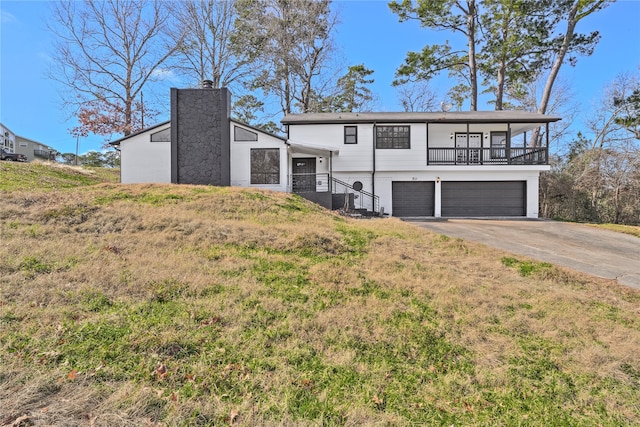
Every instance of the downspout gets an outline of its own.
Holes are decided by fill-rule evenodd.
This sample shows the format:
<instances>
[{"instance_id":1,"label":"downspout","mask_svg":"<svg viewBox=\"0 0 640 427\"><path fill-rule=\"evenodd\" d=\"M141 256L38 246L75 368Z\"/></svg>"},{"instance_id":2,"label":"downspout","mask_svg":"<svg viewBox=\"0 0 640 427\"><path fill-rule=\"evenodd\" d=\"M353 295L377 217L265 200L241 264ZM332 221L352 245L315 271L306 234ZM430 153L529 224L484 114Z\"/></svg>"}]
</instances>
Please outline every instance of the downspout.
<instances>
[{"instance_id":1,"label":"downspout","mask_svg":"<svg viewBox=\"0 0 640 427\"><path fill-rule=\"evenodd\" d=\"M375 185L376 163L376 145L377 141L376 122L373 122L373 147L372 158L373 162L372 171L372 191L373 197L375 200Z\"/></svg>"},{"instance_id":2,"label":"downspout","mask_svg":"<svg viewBox=\"0 0 640 427\"><path fill-rule=\"evenodd\" d=\"M426 161L427 167L429 164L429 122L425 122L426 130Z\"/></svg>"}]
</instances>

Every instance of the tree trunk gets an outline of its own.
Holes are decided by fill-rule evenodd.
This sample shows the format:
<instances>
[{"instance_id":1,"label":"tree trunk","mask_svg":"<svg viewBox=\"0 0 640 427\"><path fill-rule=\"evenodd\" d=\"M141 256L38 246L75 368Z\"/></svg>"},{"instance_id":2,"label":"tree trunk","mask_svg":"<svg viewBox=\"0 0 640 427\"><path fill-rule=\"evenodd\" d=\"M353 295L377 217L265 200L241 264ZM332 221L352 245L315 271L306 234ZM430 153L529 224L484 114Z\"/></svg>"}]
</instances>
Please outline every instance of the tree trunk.
<instances>
[{"instance_id":1,"label":"tree trunk","mask_svg":"<svg viewBox=\"0 0 640 427\"><path fill-rule=\"evenodd\" d=\"M475 26L477 10L476 9L475 0L468 0L468 7L467 24L468 32L469 54L469 65L470 87L471 92L470 109L472 111L477 111L478 93L477 68L476 59L476 30Z\"/></svg>"}]
</instances>

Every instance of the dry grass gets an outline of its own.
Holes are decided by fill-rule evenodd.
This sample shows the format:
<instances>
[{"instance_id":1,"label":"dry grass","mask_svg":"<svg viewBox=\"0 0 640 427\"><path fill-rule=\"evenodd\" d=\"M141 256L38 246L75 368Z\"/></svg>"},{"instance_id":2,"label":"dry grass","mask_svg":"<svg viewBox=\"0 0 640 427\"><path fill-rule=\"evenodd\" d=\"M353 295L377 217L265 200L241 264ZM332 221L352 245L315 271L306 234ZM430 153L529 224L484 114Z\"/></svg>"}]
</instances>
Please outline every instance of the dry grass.
<instances>
[{"instance_id":1,"label":"dry grass","mask_svg":"<svg viewBox=\"0 0 640 427\"><path fill-rule=\"evenodd\" d=\"M640 237L640 226L636 225L609 224L587 224L595 227L604 228L609 230L631 235L638 237Z\"/></svg>"},{"instance_id":2,"label":"dry grass","mask_svg":"<svg viewBox=\"0 0 640 427\"><path fill-rule=\"evenodd\" d=\"M615 425L640 423L640 293L610 282L538 263L528 277L505 261L509 254L477 244L437 235L394 219L358 221L339 217L291 195L232 188L104 184L89 188L52 192L10 191L0 201L0 347L0 425L10 425L23 416L24 425L478 425Z\"/></svg>"}]
</instances>

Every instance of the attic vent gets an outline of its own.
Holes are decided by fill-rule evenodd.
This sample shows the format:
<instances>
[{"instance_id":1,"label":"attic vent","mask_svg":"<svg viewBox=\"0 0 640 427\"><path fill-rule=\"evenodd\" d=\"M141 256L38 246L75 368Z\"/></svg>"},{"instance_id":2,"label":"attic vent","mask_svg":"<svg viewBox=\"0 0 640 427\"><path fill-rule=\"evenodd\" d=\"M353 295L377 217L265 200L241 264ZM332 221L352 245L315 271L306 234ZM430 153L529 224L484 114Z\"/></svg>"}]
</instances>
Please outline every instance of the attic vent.
<instances>
[{"instance_id":1,"label":"attic vent","mask_svg":"<svg viewBox=\"0 0 640 427\"><path fill-rule=\"evenodd\" d=\"M204 89L209 89L213 88L213 81L211 80L203 80L201 84L201 87Z\"/></svg>"}]
</instances>

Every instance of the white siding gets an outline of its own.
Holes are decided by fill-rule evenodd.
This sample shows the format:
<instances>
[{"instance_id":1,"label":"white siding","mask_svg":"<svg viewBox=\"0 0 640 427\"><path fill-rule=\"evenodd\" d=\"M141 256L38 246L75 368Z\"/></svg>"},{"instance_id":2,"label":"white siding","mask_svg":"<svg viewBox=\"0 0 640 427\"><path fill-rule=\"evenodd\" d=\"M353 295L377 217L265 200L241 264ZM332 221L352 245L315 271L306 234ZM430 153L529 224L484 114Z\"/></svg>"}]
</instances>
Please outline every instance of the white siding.
<instances>
[{"instance_id":1,"label":"white siding","mask_svg":"<svg viewBox=\"0 0 640 427\"><path fill-rule=\"evenodd\" d=\"M527 181L527 201L526 218L538 218L538 183L540 170L545 170L549 168L542 166L535 170L524 171L508 167L482 167L453 167L441 168L427 172L419 172L413 171L409 172L377 173L375 180L375 192L380 198L380 206L384 208L385 213L393 214L391 186L393 181L435 181L435 217L440 216L440 210L441 182L448 181Z\"/></svg>"},{"instance_id":2,"label":"white siding","mask_svg":"<svg viewBox=\"0 0 640 427\"><path fill-rule=\"evenodd\" d=\"M313 144L328 147L333 147L340 152L333 155L333 170L353 172L362 171L372 171L372 160L373 156L372 147L373 134L372 125L366 124L321 124L317 125L291 125L289 129L289 139L294 142ZM358 140L357 144L344 144L344 126L357 126L358 130ZM325 165L327 169L330 166ZM301 155L298 157L305 157Z\"/></svg>"},{"instance_id":3,"label":"white siding","mask_svg":"<svg viewBox=\"0 0 640 427\"><path fill-rule=\"evenodd\" d=\"M231 161L231 186L263 188L278 191L287 191L288 167L288 159L286 147L283 140L266 133L261 132L232 121L230 128L230 137L231 145L230 149ZM276 148L280 150L280 180L279 184L251 184L251 148ZM258 135L258 141L234 141L234 125L243 128Z\"/></svg>"},{"instance_id":4,"label":"white siding","mask_svg":"<svg viewBox=\"0 0 640 427\"><path fill-rule=\"evenodd\" d=\"M410 124L410 149L376 149L376 172L391 171L414 170L425 170L427 157L426 146L426 124ZM388 124L378 122L377 126L387 126Z\"/></svg>"},{"instance_id":5,"label":"white siding","mask_svg":"<svg viewBox=\"0 0 640 427\"><path fill-rule=\"evenodd\" d=\"M166 126L154 128L149 131L134 136L121 142L121 183L171 183L171 142L150 142L151 134L169 128L170 124L166 124Z\"/></svg>"}]
</instances>

